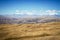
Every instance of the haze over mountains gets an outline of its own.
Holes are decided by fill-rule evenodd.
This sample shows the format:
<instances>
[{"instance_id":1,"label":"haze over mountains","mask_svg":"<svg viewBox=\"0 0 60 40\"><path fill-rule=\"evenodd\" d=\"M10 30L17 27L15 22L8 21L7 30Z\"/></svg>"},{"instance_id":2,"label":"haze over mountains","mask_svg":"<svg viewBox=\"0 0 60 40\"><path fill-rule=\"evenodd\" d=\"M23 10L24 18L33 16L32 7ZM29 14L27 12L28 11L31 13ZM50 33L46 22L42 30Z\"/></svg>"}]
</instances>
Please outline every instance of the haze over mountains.
<instances>
[{"instance_id":1,"label":"haze over mountains","mask_svg":"<svg viewBox=\"0 0 60 40\"><path fill-rule=\"evenodd\" d=\"M0 15L0 24L14 24L27 23L40 23L53 22L60 21L60 15L39 15L41 16L37 15L32 16L24 15L26 16L22 15L13 15L15 16L11 15L6 15L8 16L4 15Z\"/></svg>"}]
</instances>

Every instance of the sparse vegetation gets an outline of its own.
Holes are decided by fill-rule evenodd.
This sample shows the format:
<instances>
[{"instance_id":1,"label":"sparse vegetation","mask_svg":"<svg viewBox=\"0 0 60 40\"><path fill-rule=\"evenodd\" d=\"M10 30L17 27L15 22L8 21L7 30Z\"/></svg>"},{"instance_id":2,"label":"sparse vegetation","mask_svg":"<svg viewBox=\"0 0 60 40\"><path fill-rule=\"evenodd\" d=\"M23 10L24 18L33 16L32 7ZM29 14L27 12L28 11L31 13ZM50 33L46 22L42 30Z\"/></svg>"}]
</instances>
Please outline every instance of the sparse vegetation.
<instances>
[{"instance_id":1,"label":"sparse vegetation","mask_svg":"<svg viewBox=\"0 0 60 40\"><path fill-rule=\"evenodd\" d=\"M59 36L60 37L60 22L49 22L49 23L33 23L33 24L0 24L0 40L29 40L30 39L30 40L46 40L46 38L47 38L47 40L50 40L50 39L52 40L52 39L54 39L55 36L57 36L57 39L56 40L60 40ZM53 37L52 39L49 36ZM48 39L49 37L50 39ZM47 37L48 36L48 37Z\"/></svg>"}]
</instances>

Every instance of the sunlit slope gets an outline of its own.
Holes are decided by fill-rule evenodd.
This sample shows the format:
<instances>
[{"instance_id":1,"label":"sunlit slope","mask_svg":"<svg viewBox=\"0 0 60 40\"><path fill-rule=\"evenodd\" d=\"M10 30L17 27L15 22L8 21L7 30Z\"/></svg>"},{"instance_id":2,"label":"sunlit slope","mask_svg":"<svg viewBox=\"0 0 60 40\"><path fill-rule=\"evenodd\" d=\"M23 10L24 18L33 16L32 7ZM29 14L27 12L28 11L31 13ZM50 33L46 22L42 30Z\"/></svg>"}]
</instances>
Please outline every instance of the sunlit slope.
<instances>
[{"instance_id":1,"label":"sunlit slope","mask_svg":"<svg viewBox=\"0 0 60 40\"><path fill-rule=\"evenodd\" d=\"M8 40L51 40L55 39L56 40L60 40L60 22L50 22L48 23L42 23L28 24L0 24L0 40L5 40L3 39Z\"/></svg>"}]
</instances>

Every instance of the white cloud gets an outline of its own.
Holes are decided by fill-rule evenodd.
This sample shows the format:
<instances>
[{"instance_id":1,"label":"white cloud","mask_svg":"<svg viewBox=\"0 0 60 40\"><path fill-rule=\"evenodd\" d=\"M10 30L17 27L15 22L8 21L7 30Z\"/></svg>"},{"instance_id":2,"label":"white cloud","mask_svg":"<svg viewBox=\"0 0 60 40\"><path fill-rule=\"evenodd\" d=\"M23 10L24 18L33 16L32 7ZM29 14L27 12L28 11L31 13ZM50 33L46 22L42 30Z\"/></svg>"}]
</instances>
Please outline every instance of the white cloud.
<instances>
[{"instance_id":1,"label":"white cloud","mask_svg":"<svg viewBox=\"0 0 60 40\"><path fill-rule=\"evenodd\" d=\"M20 11L18 10L16 10L16 14L20 14Z\"/></svg>"},{"instance_id":2,"label":"white cloud","mask_svg":"<svg viewBox=\"0 0 60 40\"><path fill-rule=\"evenodd\" d=\"M27 15L33 15L33 13L31 12L26 12Z\"/></svg>"},{"instance_id":3,"label":"white cloud","mask_svg":"<svg viewBox=\"0 0 60 40\"><path fill-rule=\"evenodd\" d=\"M59 12L60 12L59 10L39 10L41 11L35 10L16 10L16 14L20 14L25 15L23 14L30 15L54 15L58 13Z\"/></svg>"},{"instance_id":4,"label":"white cloud","mask_svg":"<svg viewBox=\"0 0 60 40\"><path fill-rule=\"evenodd\" d=\"M46 11L48 15L53 15L57 14L57 11L55 10L48 10Z\"/></svg>"}]
</instances>

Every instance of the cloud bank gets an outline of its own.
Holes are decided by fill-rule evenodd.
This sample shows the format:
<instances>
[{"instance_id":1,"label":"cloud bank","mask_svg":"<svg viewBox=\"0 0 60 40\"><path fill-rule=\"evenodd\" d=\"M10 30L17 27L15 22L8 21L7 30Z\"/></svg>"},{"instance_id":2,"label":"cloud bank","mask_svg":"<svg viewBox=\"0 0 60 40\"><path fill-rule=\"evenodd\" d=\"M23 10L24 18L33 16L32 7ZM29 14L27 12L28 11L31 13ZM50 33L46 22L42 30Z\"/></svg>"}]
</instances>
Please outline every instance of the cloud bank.
<instances>
[{"instance_id":1,"label":"cloud bank","mask_svg":"<svg viewBox=\"0 0 60 40\"><path fill-rule=\"evenodd\" d=\"M15 14L24 15L55 15L60 13L60 10L16 10Z\"/></svg>"}]
</instances>

